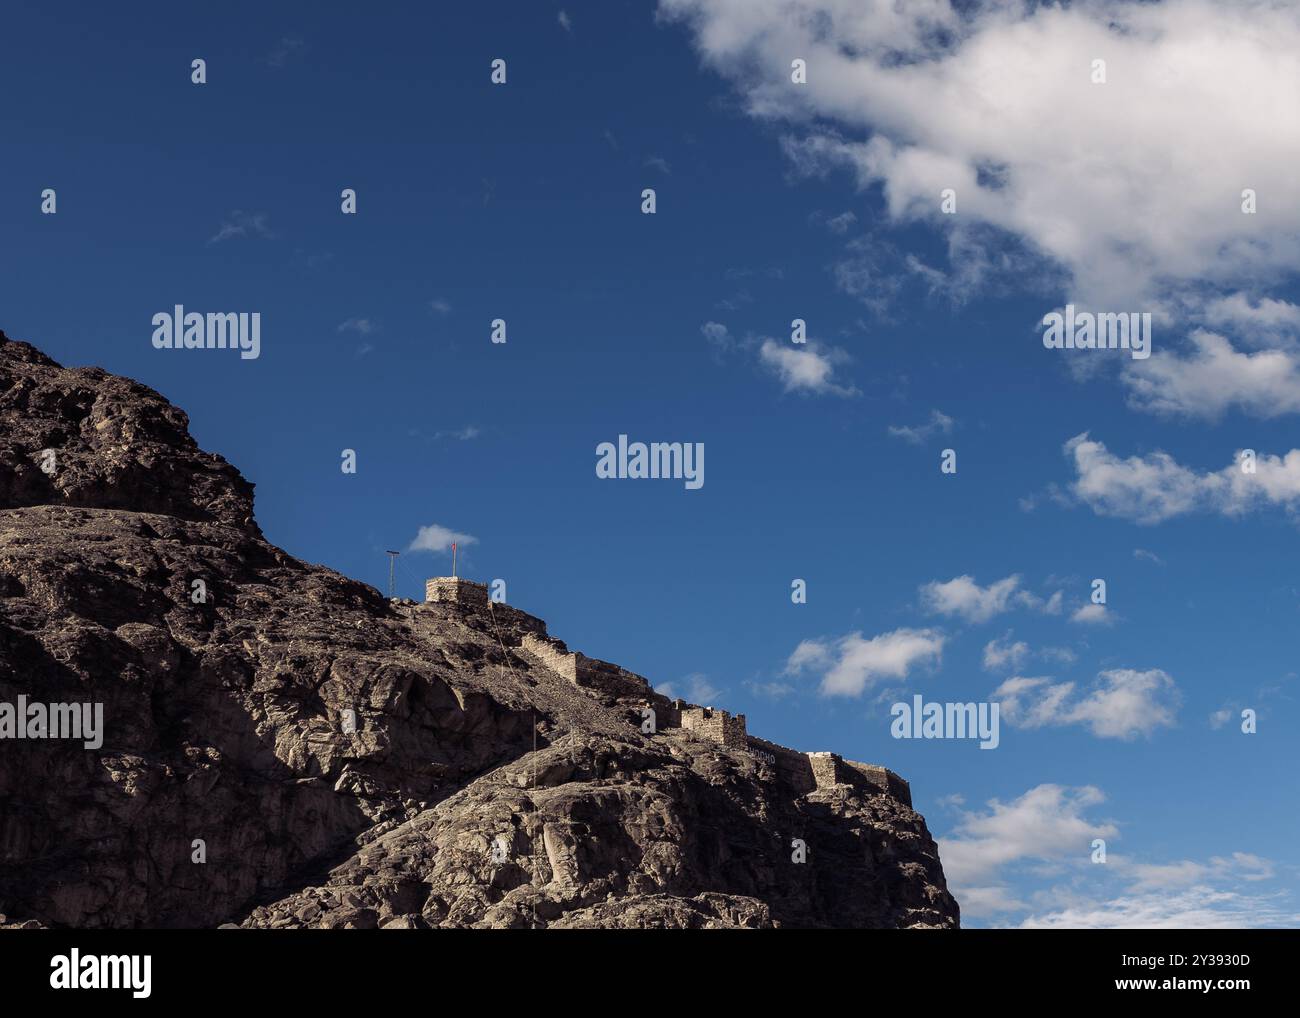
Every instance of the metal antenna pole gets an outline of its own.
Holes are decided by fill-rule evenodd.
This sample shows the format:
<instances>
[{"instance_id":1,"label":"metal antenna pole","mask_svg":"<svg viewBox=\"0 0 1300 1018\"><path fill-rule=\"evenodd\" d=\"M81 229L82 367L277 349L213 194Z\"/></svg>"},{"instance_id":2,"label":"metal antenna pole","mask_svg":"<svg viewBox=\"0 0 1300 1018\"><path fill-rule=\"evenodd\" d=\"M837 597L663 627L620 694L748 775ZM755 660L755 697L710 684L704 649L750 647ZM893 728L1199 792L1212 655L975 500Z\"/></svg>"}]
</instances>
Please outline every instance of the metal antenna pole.
<instances>
[{"instance_id":1,"label":"metal antenna pole","mask_svg":"<svg viewBox=\"0 0 1300 1018\"><path fill-rule=\"evenodd\" d=\"M396 559L400 552L391 550L385 551L390 557L390 574L388 595L391 599L395 594L395 586L394 571Z\"/></svg>"}]
</instances>

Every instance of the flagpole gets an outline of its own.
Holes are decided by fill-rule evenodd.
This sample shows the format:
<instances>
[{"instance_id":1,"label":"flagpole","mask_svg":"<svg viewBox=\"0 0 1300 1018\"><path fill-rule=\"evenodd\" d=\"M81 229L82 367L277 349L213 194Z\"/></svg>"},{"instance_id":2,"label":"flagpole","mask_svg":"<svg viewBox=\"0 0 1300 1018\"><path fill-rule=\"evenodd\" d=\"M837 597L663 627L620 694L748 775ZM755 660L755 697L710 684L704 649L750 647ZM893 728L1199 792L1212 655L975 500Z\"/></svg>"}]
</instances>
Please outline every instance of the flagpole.
<instances>
[{"instance_id":1,"label":"flagpole","mask_svg":"<svg viewBox=\"0 0 1300 1018\"><path fill-rule=\"evenodd\" d=\"M457 576L456 569L456 558L457 546L456 542L452 542L453 558L453 570L452 575L454 579Z\"/></svg>"}]
</instances>

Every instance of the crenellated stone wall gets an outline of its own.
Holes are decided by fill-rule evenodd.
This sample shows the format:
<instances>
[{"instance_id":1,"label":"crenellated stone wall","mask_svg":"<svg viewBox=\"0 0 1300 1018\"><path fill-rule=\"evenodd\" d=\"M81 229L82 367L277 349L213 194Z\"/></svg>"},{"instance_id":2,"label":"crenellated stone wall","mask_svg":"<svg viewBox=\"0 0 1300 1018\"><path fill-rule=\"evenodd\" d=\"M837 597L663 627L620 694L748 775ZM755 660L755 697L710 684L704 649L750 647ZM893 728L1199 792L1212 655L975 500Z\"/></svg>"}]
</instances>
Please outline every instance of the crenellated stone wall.
<instances>
[{"instance_id":1,"label":"crenellated stone wall","mask_svg":"<svg viewBox=\"0 0 1300 1018\"><path fill-rule=\"evenodd\" d=\"M823 751L806 753L816 788L829 787L838 784L846 784L879 794L885 794L911 807L910 785L895 773L881 766L845 760L837 754Z\"/></svg>"},{"instance_id":2,"label":"crenellated stone wall","mask_svg":"<svg viewBox=\"0 0 1300 1018\"><path fill-rule=\"evenodd\" d=\"M436 577L426 580L426 603L452 602L484 606L488 605L488 590L486 585L458 577Z\"/></svg>"},{"instance_id":3,"label":"crenellated stone wall","mask_svg":"<svg viewBox=\"0 0 1300 1018\"><path fill-rule=\"evenodd\" d=\"M680 699L669 700L654 692L647 679L614 664L569 651L564 642L547 635L545 623L501 604L500 610L517 614L530 622L519 646L544 666L573 684L621 698L634 697L656 711L657 725L660 729L678 728L729 748L751 751L772 765L777 780L798 794L847 784L872 793L888 795L911 807L909 783L883 766L847 761L833 752L800 752L748 734L746 717L710 706L693 705ZM476 607L489 607L488 586L458 577L435 577L426 582L426 603L453 603Z\"/></svg>"},{"instance_id":4,"label":"crenellated stone wall","mask_svg":"<svg viewBox=\"0 0 1300 1018\"><path fill-rule=\"evenodd\" d=\"M745 714L731 715L726 711L714 708L685 705L680 701L676 701L675 705L679 713L681 728L694 732L728 747L743 749L748 748Z\"/></svg>"},{"instance_id":5,"label":"crenellated stone wall","mask_svg":"<svg viewBox=\"0 0 1300 1018\"><path fill-rule=\"evenodd\" d=\"M526 633L521 644L522 649L538 658L543 665L577 685L603 691L617 697L642 696L651 691L648 680L617 665L568 650L563 642L546 636Z\"/></svg>"}]
</instances>

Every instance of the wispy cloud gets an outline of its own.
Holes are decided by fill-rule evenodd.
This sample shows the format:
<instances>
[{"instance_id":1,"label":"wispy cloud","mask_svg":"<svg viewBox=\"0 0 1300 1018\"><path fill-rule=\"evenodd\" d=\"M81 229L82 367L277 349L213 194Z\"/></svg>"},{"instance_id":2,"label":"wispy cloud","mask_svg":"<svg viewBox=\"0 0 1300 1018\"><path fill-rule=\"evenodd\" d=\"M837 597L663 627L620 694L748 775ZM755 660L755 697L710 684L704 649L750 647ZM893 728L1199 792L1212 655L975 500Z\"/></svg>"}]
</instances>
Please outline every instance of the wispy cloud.
<instances>
[{"instance_id":1,"label":"wispy cloud","mask_svg":"<svg viewBox=\"0 0 1300 1018\"><path fill-rule=\"evenodd\" d=\"M889 434L912 444L921 445L933 435L937 433L947 434L951 432L955 423L954 419L936 409L931 411L930 417L927 423L914 426L901 426L891 425L887 428Z\"/></svg>"},{"instance_id":2,"label":"wispy cloud","mask_svg":"<svg viewBox=\"0 0 1300 1018\"><path fill-rule=\"evenodd\" d=\"M360 335L369 335L378 329L377 325L368 318L349 318L337 327L337 331L341 333L346 332L354 332Z\"/></svg>"},{"instance_id":3,"label":"wispy cloud","mask_svg":"<svg viewBox=\"0 0 1300 1018\"><path fill-rule=\"evenodd\" d=\"M1247 894L1239 890L1200 885L1176 892L1159 891L1137 894L1125 894L1106 900L1073 903L1056 910L1030 916L1019 925L1025 929L1206 929L1293 928L1300 924L1300 915L1281 894Z\"/></svg>"},{"instance_id":4,"label":"wispy cloud","mask_svg":"<svg viewBox=\"0 0 1300 1018\"><path fill-rule=\"evenodd\" d=\"M238 209L230 213L217 232L206 241L210 245L236 238L258 237L264 239L275 239L277 235L267 225L267 215L263 213L246 213Z\"/></svg>"},{"instance_id":5,"label":"wispy cloud","mask_svg":"<svg viewBox=\"0 0 1300 1018\"><path fill-rule=\"evenodd\" d=\"M708 676L701 673L692 673L679 682L665 683L655 688L659 693L670 698L680 698L698 705L711 706L725 691L713 683Z\"/></svg>"},{"instance_id":6,"label":"wispy cloud","mask_svg":"<svg viewBox=\"0 0 1300 1018\"><path fill-rule=\"evenodd\" d=\"M923 585L919 592L923 609L932 614L957 617L972 623L985 622L1016 607L1024 607L1046 614L1059 614L1063 596L1059 590L1045 599L1023 588L1021 577L1015 573L982 588L971 575L962 575L947 581L932 581Z\"/></svg>"},{"instance_id":7,"label":"wispy cloud","mask_svg":"<svg viewBox=\"0 0 1300 1018\"><path fill-rule=\"evenodd\" d=\"M264 63L273 68L280 68L286 65L291 59L301 55L306 51L307 45L304 40L296 36L284 36L277 44L263 59Z\"/></svg>"},{"instance_id":8,"label":"wispy cloud","mask_svg":"<svg viewBox=\"0 0 1300 1018\"><path fill-rule=\"evenodd\" d=\"M479 428L473 425L469 425L461 428L449 430L440 430L434 433L433 438L435 440L451 439L458 441L468 441L479 437L481 433Z\"/></svg>"},{"instance_id":9,"label":"wispy cloud","mask_svg":"<svg viewBox=\"0 0 1300 1018\"><path fill-rule=\"evenodd\" d=\"M478 539L470 535L457 532L436 523L420 527L417 534L408 547L407 551L414 552L423 551L437 553L449 551L453 542L463 546L478 544Z\"/></svg>"}]
</instances>

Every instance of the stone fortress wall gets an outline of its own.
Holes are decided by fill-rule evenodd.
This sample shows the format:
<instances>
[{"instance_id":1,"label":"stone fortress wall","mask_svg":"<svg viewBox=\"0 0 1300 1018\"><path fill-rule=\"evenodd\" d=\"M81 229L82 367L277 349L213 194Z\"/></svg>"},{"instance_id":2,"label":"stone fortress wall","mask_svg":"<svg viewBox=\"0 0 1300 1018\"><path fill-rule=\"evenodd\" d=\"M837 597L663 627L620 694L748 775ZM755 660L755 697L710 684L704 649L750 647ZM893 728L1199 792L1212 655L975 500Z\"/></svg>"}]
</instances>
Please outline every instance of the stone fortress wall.
<instances>
[{"instance_id":1,"label":"stone fortress wall","mask_svg":"<svg viewBox=\"0 0 1300 1018\"><path fill-rule=\"evenodd\" d=\"M568 650L564 642L547 635L545 623L515 609L507 609L512 616L518 615L535 622L522 637L521 650L550 670L578 686L622 698L633 698L655 711L658 728L677 728L729 748L752 752L772 765L778 780L800 794L837 785L849 785L870 793L887 795L911 808L910 786L903 778L881 766L849 761L832 752L800 752L748 734L745 715L733 715L716 707L694 705L679 699L669 700L654 691L648 680L617 665ZM455 603L470 607L489 607L488 586L456 577L435 577L426 582L426 603Z\"/></svg>"},{"instance_id":2,"label":"stone fortress wall","mask_svg":"<svg viewBox=\"0 0 1300 1018\"><path fill-rule=\"evenodd\" d=\"M487 585L457 577L435 577L426 581L426 603L454 602L466 604L486 606L488 602L488 592Z\"/></svg>"}]
</instances>

